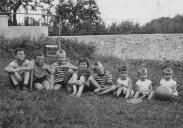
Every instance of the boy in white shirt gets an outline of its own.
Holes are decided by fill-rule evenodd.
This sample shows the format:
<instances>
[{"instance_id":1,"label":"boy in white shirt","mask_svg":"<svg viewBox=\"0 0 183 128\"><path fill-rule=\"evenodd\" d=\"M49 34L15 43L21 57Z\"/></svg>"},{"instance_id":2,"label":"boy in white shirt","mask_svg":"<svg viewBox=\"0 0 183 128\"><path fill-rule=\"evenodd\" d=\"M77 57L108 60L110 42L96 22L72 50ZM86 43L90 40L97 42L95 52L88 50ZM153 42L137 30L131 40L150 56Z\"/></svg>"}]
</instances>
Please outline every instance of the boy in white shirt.
<instances>
[{"instance_id":1,"label":"boy in white shirt","mask_svg":"<svg viewBox=\"0 0 183 128\"><path fill-rule=\"evenodd\" d=\"M131 93L132 96L134 93L133 88L132 90L132 85L131 78L129 78L128 73L128 68L125 66L121 66L119 69L119 77L116 82L117 84L118 85L114 85L112 86L108 89L98 94L106 94L111 92L114 91L113 94L114 95L118 98L123 91L124 96L125 94L125 99L128 99Z\"/></svg>"},{"instance_id":2,"label":"boy in white shirt","mask_svg":"<svg viewBox=\"0 0 183 128\"><path fill-rule=\"evenodd\" d=\"M136 82L137 90L135 94L134 99L139 98L137 97L141 94L144 96L148 96L147 100L148 99L151 99L153 95L154 92L152 90L152 81L147 79L147 69L145 68L141 68L139 69L138 70L138 74L139 80Z\"/></svg>"},{"instance_id":3,"label":"boy in white shirt","mask_svg":"<svg viewBox=\"0 0 183 128\"><path fill-rule=\"evenodd\" d=\"M160 84L160 86L164 86L168 87L168 88L170 91L170 93L171 91L173 96L178 96L178 93L176 89L177 85L176 81L175 81L172 79L173 71L171 68L167 68L163 70L163 79L161 79Z\"/></svg>"},{"instance_id":4,"label":"boy in white shirt","mask_svg":"<svg viewBox=\"0 0 183 128\"><path fill-rule=\"evenodd\" d=\"M29 63L29 60L25 59L25 54L23 49L19 48L18 47L15 51L15 60L13 60L6 68L5 66L5 71L9 74L10 82L15 88L19 90L22 89L25 93L27 90L30 74L30 71L26 68Z\"/></svg>"}]
</instances>

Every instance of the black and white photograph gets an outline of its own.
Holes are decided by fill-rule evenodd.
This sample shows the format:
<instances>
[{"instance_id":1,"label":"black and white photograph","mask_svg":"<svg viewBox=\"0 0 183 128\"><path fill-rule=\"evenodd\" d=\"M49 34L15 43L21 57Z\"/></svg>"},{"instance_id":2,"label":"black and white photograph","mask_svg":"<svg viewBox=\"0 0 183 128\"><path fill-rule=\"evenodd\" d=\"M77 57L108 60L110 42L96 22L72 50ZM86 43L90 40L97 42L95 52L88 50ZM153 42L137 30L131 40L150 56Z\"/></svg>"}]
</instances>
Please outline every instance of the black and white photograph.
<instances>
[{"instance_id":1,"label":"black and white photograph","mask_svg":"<svg viewBox=\"0 0 183 128\"><path fill-rule=\"evenodd\" d=\"M0 0L0 128L183 128L183 0Z\"/></svg>"}]
</instances>

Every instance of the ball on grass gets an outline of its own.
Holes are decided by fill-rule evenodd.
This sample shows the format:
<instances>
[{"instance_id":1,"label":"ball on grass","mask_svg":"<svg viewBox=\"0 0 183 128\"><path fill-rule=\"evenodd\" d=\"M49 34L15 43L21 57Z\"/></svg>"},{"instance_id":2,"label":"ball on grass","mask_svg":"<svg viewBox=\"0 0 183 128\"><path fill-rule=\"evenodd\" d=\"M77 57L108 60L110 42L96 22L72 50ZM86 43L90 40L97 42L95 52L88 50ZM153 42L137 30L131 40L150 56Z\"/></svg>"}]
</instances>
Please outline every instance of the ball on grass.
<instances>
[{"instance_id":1,"label":"ball on grass","mask_svg":"<svg viewBox=\"0 0 183 128\"><path fill-rule=\"evenodd\" d=\"M173 96L171 91L168 87L164 86L160 86L155 90L154 95L157 100L161 100L166 101L172 100Z\"/></svg>"}]
</instances>

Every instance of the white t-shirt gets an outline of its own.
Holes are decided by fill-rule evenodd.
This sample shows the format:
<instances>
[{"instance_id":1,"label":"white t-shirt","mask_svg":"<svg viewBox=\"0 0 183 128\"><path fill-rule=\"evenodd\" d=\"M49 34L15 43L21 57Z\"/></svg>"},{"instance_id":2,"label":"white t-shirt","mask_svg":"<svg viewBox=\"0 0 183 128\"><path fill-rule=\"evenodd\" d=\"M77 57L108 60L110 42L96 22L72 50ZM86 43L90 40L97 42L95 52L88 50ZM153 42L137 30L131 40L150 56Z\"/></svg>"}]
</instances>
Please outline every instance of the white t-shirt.
<instances>
[{"instance_id":1,"label":"white t-shirt","mask_svg":"<svg viewBox=\"0 0 183 128\"><path fill-rule=\"evenodd\" d=\"M163 78L160 82L161 87L162 86L165 86L169 88L172 93L173 89L173 88L177 86L177 82L172 79L168 80L168 81L164 79ZM175 92L173 92L173 95L177 96L178 94L178 93L175 89Z\"/></svg>"},{"instance_id":2,"label":"white t-shirt","mask_svg":"<svg viewBox=\"0 0 183 128\"><path fill-rule=\"evenodd\" d=\"M17 60L12 61L9 65L11 67L15 69L21 67L25 67L29 64L29 60L26 60L26 59L20 64L18 64ZM17 73L21 74L24 73L22 72L24 71L21 71Z\"/></svg>"},{"instance_id":3,"label":"white t-shirt","mask_svg":"<svg viewBox=\"0 0 183 128\"><path fill-rule=\"evenodd\" d=\"M152 83L152 81L147 79L144 81L138 80L136 83L137 87L138 85L139 91L149 91L150 90L150 86Z\"/></svg>"},{"instance_id":4,"label":"white t-shirt","mask_svg":"<svg viewBox=\"0 0 183 128\"><path fill-rule=\"evenodd\" d=\"M123 80L120 78L117 79L118 86L117 84L118 88L124 86L124 87L128 87L129 86L128 82L129 84L129 79L128 76L126 80Z\"/></svg>"}]
</instances>

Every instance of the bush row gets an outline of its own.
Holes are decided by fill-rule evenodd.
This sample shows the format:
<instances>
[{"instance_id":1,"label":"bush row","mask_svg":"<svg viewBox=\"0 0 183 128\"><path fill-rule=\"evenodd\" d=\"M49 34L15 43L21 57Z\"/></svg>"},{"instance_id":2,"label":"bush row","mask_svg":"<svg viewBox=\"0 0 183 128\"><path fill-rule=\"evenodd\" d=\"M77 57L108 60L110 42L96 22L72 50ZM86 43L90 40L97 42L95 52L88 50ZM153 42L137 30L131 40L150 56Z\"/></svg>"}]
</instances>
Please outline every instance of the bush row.
<instances>
[{"instance_id":1,"label":"bush row","mask_svg":"<svg viewBox=\"0 0 183 128\"><path fill-rule=\"evenodd\" d=\"M47 52L46 45L50 44L54 44L58 45L59 41L61 45L61 48L65 50L67 54L67 56L71 59L78 59L81 57L85 57L92 58L93 55L95 51L95 46L91 43L88 44L80 43L76 40L65 39L61 38L60 39L56 37L56 38L43 37L43 36L41 37L36 41L31 40L31 39L32 38L23 36L19 38L9 39L5 38L5 36L4 35L0 35L0 47L1 57L5 57L12 58L14 57L14 52L16 48L23 48L28 58L32 58L33 57L33 53L38 50L43 52L46 55Z\"/></svg>"}]
</instances>

